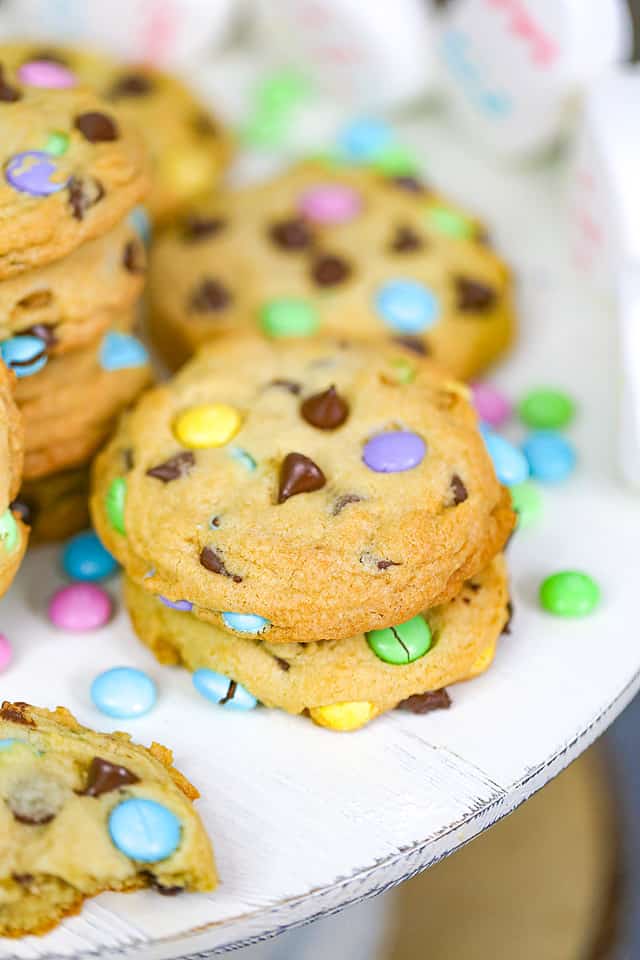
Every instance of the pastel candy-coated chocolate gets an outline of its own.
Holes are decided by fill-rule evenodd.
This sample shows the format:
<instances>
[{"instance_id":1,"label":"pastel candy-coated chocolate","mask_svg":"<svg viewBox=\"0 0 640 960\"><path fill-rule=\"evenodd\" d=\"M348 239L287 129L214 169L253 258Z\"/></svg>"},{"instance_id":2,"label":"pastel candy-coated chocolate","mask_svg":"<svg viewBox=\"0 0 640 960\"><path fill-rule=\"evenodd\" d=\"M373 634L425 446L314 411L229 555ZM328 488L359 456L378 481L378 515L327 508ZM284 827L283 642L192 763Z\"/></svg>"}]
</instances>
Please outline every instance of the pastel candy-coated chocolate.
<instances>
[{"instance_id":1,"label":"pastel candy-coated chocolate","mask_svg":"<svg viewBox=\"0 0 640 960\"><path fill-rule=\"evenodd\" d=\"M13 657L13 652L11 643L5 634L0 634L0 672L1 672L7 669L11 662Z\"/></svg>"},{"instance_id":2,"label":"pastel candy-coated chocolate","mask_svg":"<svg viewBox=\"0 0 640 960\"><path fill-rule=\"evenodd\" d=\"M182 612L190 612L193 608L193 604L187 600L181 600L173 601L166 597L159 594L159 600L167 607Z\"/></svg>"},{"instance_id":3,"label":"pastel candy-coated chocolate","mask_svg":"<svg viewBox=\"0 0 640 960\"><path fill-rule=\"evenodd\" d=\"M555 615L569 618L585 616L593 612L600 602L600 590L596 582L587 574L577 571L562 571L547 577L540 586L539 597L541 606L547 611Z\"/></svg>"},{"instance_id":4,"label":"pastel candy-coated chocolate","mask_svg":"<svg viewBox=\"0 0 640 960\"><path fill-rule=\"evenodd\" d=\"M256 462L252 456L244 449L237 447L229 447L229 455L244 467L247 471L252 472L256 470Z\"/></svg>"},{"instance_id":5,"label":"pastel candy-coated chocolate","mask_svg":"<svg viewBox=\"0 0 640 960\"><path fill-rule=\"evenodd\" d=\"M181 842L182 826L177 816L165 806L156 801L134 796L119 803L109 814L109 835L115 847L132 860L144 863L154 863L167 859L177 850Z\"/></svg>"},{"instance_id":6,"label":"pastel candy-coated chocolate","mask_svg":"<svg viewBox=\"0 0 640 960\"><path fill-rule=\"evenodd\" d=\"M45 197L65 189L69 183L69 178L61 178L57 164L50 154L44 151L33 150L21 152L13 156L5 166L5 178L14 189L35 196Z\"/></svg>"},{"instance_id":7,"label":"pastel candy-coated chocolate","mask_svg":"<svg viewBox=\"0 0 640 960\"><path fill-rule=\"evenodd\" d=\"M55 592L49 604L48 612L50 620L56 627L73 632L81 632L96 629L105 625L109 620L112 614L113 604L110 596L106 591L92 583L76 583L60 589Z\"/></svg>"},{"instance_id":8,"label":"pastel candy-coated chocolate","mask_svg":"<svg viewBox=\"0 0 640 960\"><path fill-rule=\"evenodd\" d=\"M11 555L18 546L20 538L19 528L11 510L9 508L0 515L0 543L6 552Z\"/></svg>"},{"instance_id":9,"label":"pastel candy-coated chocolate","mask_svg":"<svg viewBox=\"0 0 640 960\"><path fill-rule=\"evenodd\" d=\"M390 473L402 472L414 468L422 462L427 450L426 442L417 434L407 431L388 431L376 435L369 439L365 445L363 452L363 460L368 467L375 472Z\"/></svg>"},{"instance_id":10,"label":"pastel candy-coated chocolate","mask_svg":"<svg viewBox=\"0 0 640 960\"><path fill-rule=\"evenodd\" d=\"M474 228L472 222L467 219L464 215L453 209L442 205L435 205L428 209L426 218L428 226L430 226L437 232L455 239L468 239L473 236Z\"/></svg>"},{"instance_id":11,"label":"pastel candy-coated chocolate","mask_svg":"<svg viewBox=\"0 0 640 960\"><path fill-rule=\"evenodd\" d=\"M358 215L362 207L362 201L360 196L353 188L337 183L327 183L314 186L305 191L300 197L298 206L301 213L310 220L324 224L336 224L348 222Z\"/></svg>"},{"instance_id":12,"label":"pastel candy-coated chocolate","mask_svg":"<svg viewBox=\"0 0 640 960\"><path fill-rule=\"evenodd\" d=\"M348 160L358 163L365 163L372 160L382 152L391 143L393 136L392 130L385 122L372 118L363 117L355 120L340 132L338 139L338 151L340 155Z\"/></svg>"},{"instance_id":13,"label":"pastel candy-coated chocolate","mask_svg":"<svg viewBox=\"0 0 640 960\"><path fill-rule=\"evenodd\" d=\"M512 408L510 401L503 392L487 383L474 383L472 387L472 401L479 418L488 425L495 428L502 426L511 416Z\"/></svg>"},{"instance_id":14,"label":"pastel candy-coated chocolate","mask_svg":"<svg viewBox=\"0 0 640 960\"><path fill-rule=\"evenodd\" d=\"M86 581L90 582L102 580L112 575L118 568L117 561L101 543L94 531L87 530L79 533L70 539L65 546L62 555L62 564L64 572L73 580Z\"/></svg>"},{"instance_id":15,"label":"pastel candy-coated chocolate","mask_svg":"<svg viewBox=\"0 0 640 960\"><path fill-rule=\"evenodd\" d=\"M127 489L127 485L125 477L117 477L112 480L105 497L105 508L110 525L120 534L125 535L125 516L124 518Z\"/></svg>"},{"instance_id":16,"label":"pastel candy-coated chocolate","mask_svg":"<svg viewBox=\"0 0 640 960\"><path fill-rule=\"evenodd\" d=\"M526 458L520 450L504 438L481 424L480 430L499 481L506 486L510 487L516 484L521 484L529 478L529 466Z\"/></svg>"},{"instance_id":17,"label":"pastel candy-coated chocolate","mask_svg":"<svg viewBox=\"0 0 640 960\"><path fill-rule=\"evenodd\" d=\"M529 435L522 446L523 452L528 462L532 477L541 482L550 483L559 482L567 478L575 468L576 462L576 453L569 441L559 434L552 431L541 430L533 432Z\"/></svg>"},{"instance_id":18,"label":"pastel candy-coated chocolate","mask_svg":"<svg viewBox=\"0 0 640 960\"><path fill-rule=\"evenodd\" d=\"M293 298L277 298L269 301L262 305L260 312L260 321L262 330L265 335L275 338L282 337L295 337L310 336L317 332L319 325L319 319L315 307L304 300Z\"/></svg>"},{"instance_id":19,"label":"pastel candy-coated chocolate","mask_svg":"<svg viewBox=\"0 0 640 960\"><path fill-rule=\"evenodd\" d=\"M366 634L367 643L376 656L384 662L396 665L405 665L419 659L427 653L431 647L432 635L429 626L423 617L419 615L403 623L392 627L371 631Z\"/></svg>"},{"instance_id":20,"label":"pastel candy-coated chocolate","mask_svg":"<svg viewBox=\"0 0 640 960\"><path fill-rule=\"evenodd\" d=\"M40 371L46 364L48 359L46 351L46 344L41 338L30 334L21 334L3 341L0 345L0 353L6 365L10 367L16 375L20 378L32 375Z\"/></svg>"},{"instance_id":21,"label":"pastel candy-coated chocolate","mask_svg":"<svg viewBox=\"0 0 640 960\"><path fill-rule=\"evenodd\" d=\"M100 349L99 358L102 368L107 371L112 371L143 366L148 362L149 358L148 352L144 346L136 337L118 332L110 331L104 336Z\"/></svg>"},{"instance_id":22,"label":"pastel candy-coated chocolate","mask_svg":"<svg viewBox=\"0 0 640 960\"><path fill-rule=\"evenodd\" d=\"M177 439L182 445L191 449L203 449L221 446L229 442L241 427L242 420L238 411L232 406L222 403L197 405L188 409L178 416L174 423L173 431Z\"/></svg>"},{"instance_id":23,"label":"pastel candy-coated chocolate","mask_svg":"<svg viewBox=\"0 0 640 960\"><path fill-rule=\"evenodd\" d=\"M129 215L129 222L136 231L146 246L150 244L152 233L152 229L149 216L144 206L138 206L133 209Z\"/></svg>"},{"instance_id":24,"label":"pastel candy-coated chocolate","mask_svg":"<svg viewBox=\"0 0 640 960\"><path fill-rule=\"evenodd\" d=\"M192 676L193 683L196 689L202 696L216 704L220 704L231 710L251 710L257 706L257 699L242 685L234 682L228 677L207 668L202 668L195 671Z\"/></svg>"},{"instance_id":25,"label":"pastel candy-coated chocolate","mask_svg":"<svg viewBox=\"0 0 640 960\"><path fill-rule=\"evenodd\" d=\"M367 701L355 701L353 702L343 702L309 709L310 718L318 725L337 731L347 732L355 730L363 726L376 716L376 710L374 705Z\"/></svg>"},{"instance_id":26,"label":"pastel candy-coated chocolate","mask_svg":"<svg viewBox=\"0 0 640 960\"><path fill-rule=\"evenodd\" d=\"M17 72L18 79L23 85L52 89L66 89L74 87L77 81L75 75L64 65L45 60L33 60L22 64Z\"/></svg>"},{"instance_id":27,"label":"pastel candy-coated chocolate","mask_svg":"<svg viewBox=\"0 0 640 960\"><path fill-rule=\"evenodd\" d=\"M91 688L91 697L97 709L108 716L116 718L132 718L141 716L147 713L154 707L157 697L156 685L148 675L139 669L128 667L116 667L102 673L94 679Z\"/></svg>"},{"instance_id":28,"label":"pastel candy-coated chocolate","mask_svg":"<svg viewBox=\"0 0 640 960\"><path fill-rule=\"evenodd\" d=\"M407 335L417 334L431 327L437 321L440 311L439 300L431 291L417 281L398 279L388 282L379 289L375 297L375 306L378 313L389 327L399 333Z\"/></svg>"},{"instance_id":29,"label":"pastel candy-coated chocolate","mask_svg":"<svg viewBox=\"0 0 640 960\"><path fill-rule=\"evenodd\" d=\"M542 512L542 495L538 487L533 483L526 481L525 482L511 486L510 490L513 508L517 515L517 529L525 529L532 525L539 519Z\"/></svg>"},{"instance_id":30,"label":"pastel candy-coated chocolate","mask_svg":"<svg viewBox=\"0 0 640 960\"><path fill-rule=\"evenodd\" d=\"M559 429L568 425L573 419L575 412L575 404L569 395L562 391L550 388L539 388L530 391L524 396L518 405L518 413L521 420L529 427L536 429Z\"/></svg>"},{"instance_id":31,"label":"pastel candy-coated chocolate","mask_svg":"<svg viewBox=\"0 0 640 960\"><path fill-rule=\"evenodd\" d=\"M271 626L270 621L260 615L231 612L224 612L222 615L223 624L229 629L241 633L258 634L263 632Z\"/></svg>"},{"instance_id":32,"label":"pastel candy-coated chocolate","mask_svg":"<svg viewBox=\"0 0 640 960\"><path fill-rule=\"evenodd\" d=\"M70 141L69 136L63 132L54 131L48 136L43 149L47 153L51 154L53 156L61 156L65 154L68 149Z\"/></svg>"},{"instance_id":33,"label":"pastel candy-coated chocolate","mask_svg":"<svg viewBox=\"0 0 640 960\"><path fill-rule=\"evenodd\" d=\"M0 752L8 751L8 750L12 749L15 744L19 741L15 738L2 738L0 741Z\"/></svg>"}]
</instances>

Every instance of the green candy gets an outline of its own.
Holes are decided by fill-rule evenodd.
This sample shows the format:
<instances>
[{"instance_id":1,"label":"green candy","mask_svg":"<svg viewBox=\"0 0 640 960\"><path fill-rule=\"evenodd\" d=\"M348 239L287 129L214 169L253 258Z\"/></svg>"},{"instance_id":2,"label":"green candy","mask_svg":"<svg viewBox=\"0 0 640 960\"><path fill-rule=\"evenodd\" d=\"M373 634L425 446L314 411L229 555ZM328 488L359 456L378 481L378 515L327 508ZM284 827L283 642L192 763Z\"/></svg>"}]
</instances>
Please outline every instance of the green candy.
<instances>
[{"instance_id":1,"label":"green candy","mask_svg":"<svg viewBox=\"0 0 640 960\"><path fill-rule=\"evenodd\" d=\"M469 239L474 236L475 229L474 224L463 215L454 209L440 205L435 205L428 208L426 215L428 225L434 228L438 232L459 239Z\"/></svg>"},{"instance_id":2,"label":"green candy","mask_svg":"<svg viewBox=\"0 0 640 960\"><path fill-rule=\"evenodd\" d=\"M518 415L525 425L535 429L558 429L567 426L572 420L575 413L575 407L571 398L564 392L549 388L539 388L529 392L523 397L518 406Z\"/></svg>"},{"instance_id":3,"label":"green candy","mask_svg":"<svg viewBox=\"0 0 640 960\"><path fill-rule=\"evenodd\" d=\"M264 111L279 112L290 109L308 97L311 92L311 86L309 81L306 77L296 70L285 68L268 75L264 80L257 93L256 99L259 109Z\"/></svg>"},{"instance_id":4,"label":"green candy","mask_svg":"<svg viewBox=\"0 0 640 960\"><path fill-rule=\"evenodd\" d=\"M126 534L124 513L126 500L127 488L127 483L125 477L116 477L111 483L108 489L105 499L105 507L110 526L122 535Z\"/></svg>"},{"instance_id":5,"label":"green candy","mask_svg":"<svg viewBox=\"0 0 640 960\"><path fill-rule=\"evenodd\" d=\"M269 301L262 306L260 313L260 322L264 333L268 336L276 338L310 336L317 332L319 325L319 320L316 310L312 305L301 299L289 298L281 298Z\"/></svg>"},{"instance_id":6,"label":"green candy","mask_svg":"<svg viewBox=\"0 0 640 960\"><path fill-rule=\"evenodd\" d=\"M512 506L517 515L517 528L525 529L533 525L541 517L543 501L542 495L538 487L532 483L527 481L514 485L509 488L512 500Z\"/></svg>"},{"instance_id":7,"label":"green candy","mask_svg":"<svg viewBox=\"0 0 640 960\"><path fill-rule=\"evenodd\" d=\"M367 643L377 657L387 663L397 665L405 665L414 661L425 655L431 647L432 637L430 627L422 616L418 615L402 624L379 630L370 631L366 635Z\"/></svg>"},{"instance_id":8,"label":"green candy","mask_svg":"<svg viewBox=\"0 0 640 960\"><path fill-rule=\"evenodd\" d=\"M371 164L374 169L387 176L398 176L415 174L419 170L419 165L416 159L407 148L399 144L391 144L380 151Z\"/></svg>"},{"instance_id":9,"label":"green candy","mask_svg":"<svg viewBox=\"0 0 640 960\"><path fill-rule=\"evenodd\" d=\"M54 156L61 156L65 154L69 146L69 136L63 132L52 132L48 137L44 146L44 152Z\"/></svg>"},{"instance_id":10,"label":"green candy","mask_svg":"<svg viewBox=\"0 0 640 960\"><path fill-rule=\"evenodd\" d=\"M412 382L415 378L416 372L415 368L408 361L403 358L395 358L391 360L391 364L394 370L395 379L398 383L407 384Z\"/></svg>"},{"instance_id":11,"label":"green candy","mask_svg":"<svg viewBox=\"0 0 640 960\"><path fill-rule=\"evenodd\" d=\"M19 544L20 536L18 525L10 509L7 509L0 517L0 539L7 553L12 554Z\"/></svg>"},{"instance_id":12,"label":"green candy","mask_svg":"<svg viewBox=\"0 0 640 960\"><path fill-rule=\"evenodd\" d=\"M554 574L545 579L540 586L539 595L540 605L547 611L557 616L570 618L586 616L593 612L600 602L600 589L594 580L586 574L575 571L566 571Z\"/></svg>"}]
</instances>

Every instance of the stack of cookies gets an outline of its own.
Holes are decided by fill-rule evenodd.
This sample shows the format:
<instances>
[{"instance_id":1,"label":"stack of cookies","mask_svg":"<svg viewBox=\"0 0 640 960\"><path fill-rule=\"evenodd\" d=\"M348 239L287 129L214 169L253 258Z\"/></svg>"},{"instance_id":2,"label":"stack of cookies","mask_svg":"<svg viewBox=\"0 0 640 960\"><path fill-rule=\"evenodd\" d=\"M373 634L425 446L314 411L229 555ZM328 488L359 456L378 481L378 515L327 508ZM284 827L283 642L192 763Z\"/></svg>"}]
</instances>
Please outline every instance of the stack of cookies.
<instances>
[{"instance_id":1,"label":"stack of cookies","mask_svg":"<svg viewBox=\"0 0 640 960\"><path fill-rule=\"evenodd\" d=\"M151 390L122 418L114 436L95 462L91 513L100 538L125 568L125 598L137 633L162 662L186 665L200 693L232 710L264 705L309 715L316 723L338 730L352 730L402 703L420 711L442 698L445 685L476 676L489 665L509 614L507 579L501 552L514 524L509 493L498 483L464 386L449 379L428 360L401 345L328 339L273 342L254 336L221 339L206 346L168 383Z\"/></svg>"},{"instance_id":2,"label":"stack of cookies","mask_svg":"<svg viewBox=\"0 0 640 960\"><path fill-rule=\"evenodd\" d=\"M15 378L0 360L0 596L4 594L14 577L26 548L28 536L28 528L24 526L20 514L12 509L12 503L18 491L21 482L23 458L23 436L21 420L13 396Z\"/></svg>"},{"instance_id":3,"label":"stack of cookies","mask_svg":"<svg viewBox=\"0 0 640 960\"><path fill-rule=\"evenodd\" d=\"M70 84L65 67L34 61L11 71L5 64L0 81L0 122L4 153L0 192L3 226L0 232L0 354L17 378L16 399L23 416L25 431L24 487L21 502L26 517L31 509L35 535L63 535L86 522L86 506L77 489L86 485L87 463L109 434L116 416L148 382L150 374L146 350L131 333L145 274L145 247L128 217L148 191L146 151L138 136L88 89ZM49 502L51 483L58 501L70 494L73 510L63 508L39 530L38 507Z\"/></svg>"}]
</instances>

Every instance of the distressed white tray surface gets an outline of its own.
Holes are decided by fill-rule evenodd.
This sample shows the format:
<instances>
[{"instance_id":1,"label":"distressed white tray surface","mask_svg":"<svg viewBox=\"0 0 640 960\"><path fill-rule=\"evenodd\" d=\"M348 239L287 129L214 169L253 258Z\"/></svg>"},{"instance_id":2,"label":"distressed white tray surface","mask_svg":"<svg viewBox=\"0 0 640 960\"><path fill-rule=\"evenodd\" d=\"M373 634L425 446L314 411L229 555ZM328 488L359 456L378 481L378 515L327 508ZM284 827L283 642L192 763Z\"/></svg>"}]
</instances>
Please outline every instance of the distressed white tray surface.
<instances>
[{"instance_id":1,"label":"distressed white tray surface","mask_svg":"<svg viewBox=\"0 0 640 960\"><path fill-rule=\"evenodd\" d=\"M590 744L624 707L640 686L640 649L636 629L638 594L637 544L640 540L640 502L618 484L615 465L616 330L609 306L593 299L571 274L562 244L563 172L559 166L523 171L500 170L462 144L435 120L400 128L405 139L423 153L429 177L484 216L499 247L508 252L517 270L522 327L518 349L493 379L514 396L536 384L557 384L573 392L580 412L572 432L581 463L571 482L545 492L545 514L537 529L517 535L509 549L515 617L511 635L503 638L494 667L482 678L452 689L452 709L424 716L392 712L355 735L333 735L306 720L263 709L240 715L213 707L194 692L188 673L160 667L134 638L123 610L106 629L84 636L65 635L47 625L46 599L62 580L53 548L32 551L13 589L0 605L0 627L16 646L16 664L0 678L0 696L50 706L65 704L86 724L102 729L118 728L90 705L89 686L97 672L119 663L143 667L158 681L159 705L149 716L125 724L135 739L148 744L153 738L173 747L177 764L201 789L199 809L212 836L223 883L214 894L162 899L155 894L103 895L47 937L0 942L1 960L105 957L138 960L202 956L262 938L377 893L448 854L522 802ZM547 572L578 567L598 578L604 594L600 612L585 621L562 621L544 614L536 605L537 584Z\"/></svg>"}]
</instances>

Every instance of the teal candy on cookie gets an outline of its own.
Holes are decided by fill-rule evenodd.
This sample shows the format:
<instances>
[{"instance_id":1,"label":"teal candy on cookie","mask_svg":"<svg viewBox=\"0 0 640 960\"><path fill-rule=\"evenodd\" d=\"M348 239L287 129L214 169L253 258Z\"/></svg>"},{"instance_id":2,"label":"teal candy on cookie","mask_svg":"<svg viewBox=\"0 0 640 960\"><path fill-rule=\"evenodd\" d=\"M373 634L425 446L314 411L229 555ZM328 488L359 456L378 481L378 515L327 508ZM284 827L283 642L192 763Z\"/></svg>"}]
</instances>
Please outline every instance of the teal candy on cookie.
<instances>
[{"instance_id":1,"label":"teal candy on cookie","mask_svg":"<svg viewBox=\"0 0 640 960\"><path fill-rule=\"evenodd\" d=\"M256 707L258 703L257 699L244 687L230 678L207 668L202 668L195 671L192 676L194 687L204 697L214 703L233 710L250 710Z\"/></svg>"},{"instance_id":2,"label":"teal candy on cookie","mask_svg":"<svg viewBox=\"0 0 640 960\"><path fill-rule=\"evenodd\" d=\"M107 371L113 371L147 365L149 358L148 352L144 346L136 337L110 330L103 339L100 349L99 358L101 367Z\"/></svg>"},{"instance_id":3,"label":"teal candy on cookie","mask_svg":"<svg viewBox=\"0 0 640 960\"><path fill-rule=\"evenodd\" d=\"M260 615L229 612L223 612L222 617L224 625L231 630L242 633L256 634L264 632L271 626L270 621Z\"/></svg>"},{"instance_id":4,"label":"teal candy on cookie","mask_svg":"<svg viewBox=\"0 0 640 960\"><path fill-rule=\"evenodd\" d=\"M45 342L39 337L28 334L23 334L11 338L0 344L0 355L7 366L20 378L32 375L40 371L46 364L48 359Z\"/></svg>"},{"instance_id":5,"label":"teal candy on cookie","mask_svg":"<svg viewBox=\"0 0 640 960\"><path fill-rule=\"evenodd\" d=\"M379 289L375 297L376 311L388 326L399 333L407 335L417 334L433 326L440 314L440 304L436 295L423 285L413 280L396 279L388 282Z\"/></svg>"}]
</instances>

